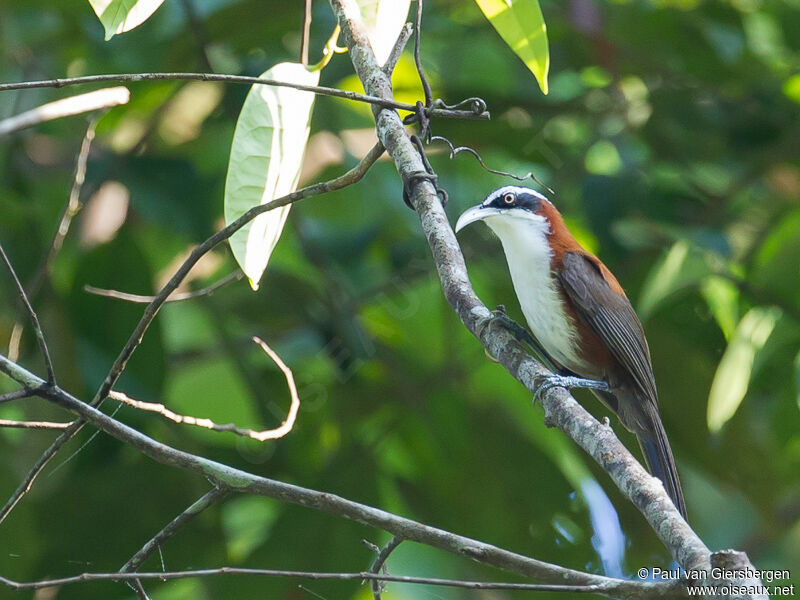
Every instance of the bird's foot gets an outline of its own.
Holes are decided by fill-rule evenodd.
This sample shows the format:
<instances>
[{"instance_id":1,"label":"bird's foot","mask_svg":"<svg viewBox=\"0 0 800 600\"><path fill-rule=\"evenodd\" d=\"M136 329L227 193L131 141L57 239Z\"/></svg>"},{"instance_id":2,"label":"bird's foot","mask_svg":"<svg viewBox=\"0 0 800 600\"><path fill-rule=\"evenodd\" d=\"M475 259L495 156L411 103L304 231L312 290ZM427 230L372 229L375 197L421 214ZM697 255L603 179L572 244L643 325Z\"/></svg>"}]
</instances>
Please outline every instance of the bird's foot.
<instances>
[{"instance_id":1,"label":"bird's foot","mask_svg":"<svg viewBox=\"0 0 800 600\"><path fill-rule=\"evenodd\" d=\"M498 305L492 313L491 321L496 321L503 325L520 343L524 343L536 348L538 345L531 334L523 327L517 323L507 315L506 310L504 305Z\"/></svg>"},{"instance_id":2,"label":"bird's foot","mask_svg":"<svg viewBox=\"0 0 800 600\"><path fill-rule=\"evenodd\" d=\"M534 356L550 370L556 372L562 369L552 361L544 349L527 329L517 323L507 315L506 310L504 305L498 305L492 313L492 317L487 320L487 325L495 321L499 323L509 331L520 344L527 345L533 352Z\"/></svg>"},{"instance_id":3,"label":"bird's foot","mask_svg":"<svg viewBox=\"0 0 800 600\"><path fill-rule=\"evenodd\" d=\"M568 375L548 375L535 378L535 382L537 386L534 398L534 404L542 398L544 393L548 390L555 387L560 387L568 390L574 388L594 389L607 392L611 390L605 381L589 379Z\"/></svg>"}]
</instances>

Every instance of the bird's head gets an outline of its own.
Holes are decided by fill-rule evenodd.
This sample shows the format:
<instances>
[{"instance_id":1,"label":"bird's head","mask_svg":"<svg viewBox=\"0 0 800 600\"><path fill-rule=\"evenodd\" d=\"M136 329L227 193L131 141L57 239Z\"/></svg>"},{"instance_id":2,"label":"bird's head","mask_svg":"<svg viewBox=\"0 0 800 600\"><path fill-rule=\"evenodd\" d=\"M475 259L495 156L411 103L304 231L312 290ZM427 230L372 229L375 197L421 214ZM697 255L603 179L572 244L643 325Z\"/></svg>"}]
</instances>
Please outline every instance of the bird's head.
<instances>
[{"instance_id":1,"label":"bird's head","mask_svg":"<svg viewBox=\"0 0 800 600\"><path fill-rule=\"evenodd\" d=\"M482 203L467 210L459 218L456 224L455 231L457 232L475 221L483 220L501 239L506 234L518 231L530 231L531 227L542 233L547 233L551 227L550 219L557 211L545 196L529 188L518 186L504 186L490 193Z\"/></svg>"}]
</instances>

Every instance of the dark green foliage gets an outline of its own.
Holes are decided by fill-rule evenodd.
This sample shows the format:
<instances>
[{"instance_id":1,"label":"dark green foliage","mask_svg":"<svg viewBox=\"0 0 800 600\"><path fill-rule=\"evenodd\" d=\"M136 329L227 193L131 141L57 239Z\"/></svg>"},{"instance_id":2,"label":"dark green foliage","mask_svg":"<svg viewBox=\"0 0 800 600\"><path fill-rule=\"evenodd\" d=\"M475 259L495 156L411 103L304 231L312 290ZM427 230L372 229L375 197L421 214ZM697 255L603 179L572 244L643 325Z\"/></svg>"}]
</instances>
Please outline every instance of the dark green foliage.
<instances>
[{"instance_id":1,"label":"dark green foliage","mask_svg":"<svg viewBox=\"0 0 800 600\"><path fill-rule=\"evenodd\" d=\"M422 52L436 95L450 102L480 94L492 112L492 122L433 122L434 133L477 149L492 168L534 173L556 191L554 200L581 241L604 258L637 306L654 285L662 285L645 318L665 424L684 483L690 520L711 547L745 549L759 569L800 566L800 432L798 343L800 336L800 13L797 2L699 1L542 2L551 42L551 93L547 97L470 1L428 2ZM564 566L601 572L588 510L577 485L592 474L617 508L627 543L624 573L670 560L650 529L601 472L560 433L546 428L524 389L487 358L444 301L417 218L401 202L401 184L391 164L381 161L358 186L297 204L256 294L241 280L206 298L164 307L117 388L141 399L165 403L176 411L257 428L278 426L290 404L283 376L249 338L262 336L294 370L303 405L291 435L262 445L166 422L125 407L116 416L169 444L273 478L332 492ZM106 180L120 181L131 191L127 219L111 241L91 248L82 242L85 212L78 216L44 286L34 297L63 387L89 400L141 313L142 306L87 295L83 285L153 294L191 248L220 227L227 152L246 87L229 85L184 138L169 129L208 97L196 86L182 114L169 110L189 85L131 83L131 103L104 116L90 157L84 201ZM4 0L0 9L0 81L112 72L206 70L197 45L204 41L216 70L256 75L278 61L297 59L302 2L194 0L203 28L190 26L180 2L166 2L145 25L107 41L88 3ZM63 466L92 432L86 431L58 457L0 529L0 575L27 580L118 568L161 527L208 489L198 477L160 466L101 434ZM359 541L386 542L386 534L310 510L265 500L235 497L204 514L162 549L167 570L232 565L324 571L361 571L374 557ZM65 204L86 119L74 116L0 139L0 240L26 283L33 277ZM752 307L780 307L778 324L754 358L747 392L731 419L710 434L706 412L710 388L728 341L706 289L712 274L735 283L723 307L738 322ZM146 585L155 598L312 598L292 580L229 577ZM478 227L461 235L474 287L487 305L506 304L512 317L520 317L498 241ZM506 180L482 171L466 152L451 160L443 153L430 155L455 217ZM430 549L404 543L390 561L391 573L498 580L506 575ZM0 503L5 501L53 434L0 430ZM315 108L311 135L370 128L369 109L321 96ZM78 90L66 88L0 94L0 119ZM13 324L21 315L7 274L0 272L0 351L5 355ZM333 177L353 165L371 142L355 144L349 132L338 158L316 170L314 181ZM115 583L63 587L56 598L132 598L131 590ZM40 399L0 406L0 418L66 418ZM480 598L483 594L392 585L386 598ZM315 3L311 50L313 62L334 26L327 2ZM359 583L301 583L324 598L367 598ZM188 286L202 288L237 267L226 248ZM347 56L337 56L322 74L322 85L338 86L353 73ZM411 62L404 56L394 82L397 93L418 93ZM35 341L26 328L19 361L42 374ZM689 252L673 272L664 269L664 257L678 243ZM596 415L606 414L588 394L576 393ZM636 441L611 421L630 449ZM14 388L0 377L0 393ZM152 126L139 150L134 144ZM162 567L155 556L145 568Z\"/></svg>"}]
</instances>

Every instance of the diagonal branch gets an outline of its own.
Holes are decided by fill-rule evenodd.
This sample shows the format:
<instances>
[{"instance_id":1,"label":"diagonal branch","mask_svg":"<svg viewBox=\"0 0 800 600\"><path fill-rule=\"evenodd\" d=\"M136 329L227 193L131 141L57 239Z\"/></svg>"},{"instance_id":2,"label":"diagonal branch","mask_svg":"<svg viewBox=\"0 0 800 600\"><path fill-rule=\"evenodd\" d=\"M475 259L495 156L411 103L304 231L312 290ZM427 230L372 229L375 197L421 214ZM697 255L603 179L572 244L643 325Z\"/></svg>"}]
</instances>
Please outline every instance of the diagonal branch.
<instances>
[{"instance_id":1,"label":"diagonal branch","mask_svg":"<svg viewBox=\"0 0 800 600\"><path fill-rule=\"evenodd\" d=\"M201 257L257 216L272 209L298 201L304 198L340 189L359 181L384 152L383 144L377 143L357 165L342 175L331 180L314 184L262 205L255 207L196 247L170 280L147 306L135 330L112 367L102 386L92 402L97 405L106 397L121 374L159 310ZM0 511L0 524L6 518L20 500L29 490L35 480L52 458L84 426L84 420L77 419L59 435L34 464L18 487Z\"/></svg>"},{"instance_id":2,"label":"diagonal branch","mask_svg":"<svg viewBox=\"0 0 800 600\"><path fill-rule=\"evenodd\" d=\"M562 388L550 388L542 398L548 424L556 425L571 437L606 470L620 489L639 509L678 562L686 568L709 568L710 551L675 509L662 486L641 467L608 427L601 425ZM492 326L492 314L476 295L469 280L460 248L431 182L427 180L418 180L412 189L412 202L430 246L446 298L464 324L509 372L533 393L539 388L537 382L550 373L539 363L529 356L505 329ZM387 99L392 97L391 84L375 60L355 0L329 0L342 30L356 72L369 94ZM397 113L374 106L377 133L392 158L403 181L411 181L415 173L426 171L421 157L412 144Z\"/></svg>"},{"instance_id":3,"label":"diagonal branch","mask_svg":"<svg viewBox=\"0 0 800 600\"><path fill-rule=\"evenodd\" d=\"M38 390L37 394L71 411L100 430L133 447L159 463L194 472L212 481L214 485L229 488L233 491L255 494L314 509L387 531L406 540L421 543L474 560L478 562L554 584L583 586L598 585L598 593L614 598L645 599L667 596L675 591L670 584L615 579L574 570L527 557L492 545L433 527L363 504L334 495L255 475L209 459L178 450L155 440L78 399L62 389L42 387L42 379L0 354L0 371L24 386Z\"/></svg>"},{"instance_id":4,"label":"diagonal branch","mask_svg":"<svg viewBox=\"0 0 800 600\"><path fill-rule=\"evenodd\" d=\"M55 374L46 341L38 317L31 304L20 280L18 277L14 268L1 244L0 245L0 256L13 280L16 287L20 299L24 305L33 326L36 338L44 361L48 376L47 384L51 386L55 385L56 381Z\"/></svg>"},{"instance_id":5,"label":"diagonal branch","mask_svg":"<svg viewBox=\"0 0 800 600\"><path fill-rule=\"evenodd\" d=\"M184 526L208 508L219 502L229 494L230 490L226 487L216 486L209 491L171 521L145 544L120 568L119 573L129 573L137 571L144 562L150 556L165 542L172 537Z\"/></svg>"}]
</instances>

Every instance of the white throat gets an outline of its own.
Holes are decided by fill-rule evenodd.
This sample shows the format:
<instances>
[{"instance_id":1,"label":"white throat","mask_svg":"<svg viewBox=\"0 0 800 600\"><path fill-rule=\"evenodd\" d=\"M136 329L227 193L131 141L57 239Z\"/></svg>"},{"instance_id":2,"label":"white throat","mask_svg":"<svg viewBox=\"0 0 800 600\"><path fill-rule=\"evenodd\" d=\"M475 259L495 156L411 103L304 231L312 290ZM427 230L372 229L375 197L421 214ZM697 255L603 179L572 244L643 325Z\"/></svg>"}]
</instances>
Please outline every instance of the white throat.
<instances>
[{"instance_id":1,"label":"white throat","mask_svg":"<svg viewBox=\"0 0 800 600\"><path fill-rule=\"evenodd\" d=\"M506 214L488 216L485 221L500 239L505 253L514 288L522 310L531 332L547 353L559 364L575 372L584 372L587 366L576 352L578 333L571 318L565 313L564 304L551 271L552 250L548 242L549 222L545 217L529 213L524 219Z\"/></svg>"}]
</instances>

